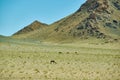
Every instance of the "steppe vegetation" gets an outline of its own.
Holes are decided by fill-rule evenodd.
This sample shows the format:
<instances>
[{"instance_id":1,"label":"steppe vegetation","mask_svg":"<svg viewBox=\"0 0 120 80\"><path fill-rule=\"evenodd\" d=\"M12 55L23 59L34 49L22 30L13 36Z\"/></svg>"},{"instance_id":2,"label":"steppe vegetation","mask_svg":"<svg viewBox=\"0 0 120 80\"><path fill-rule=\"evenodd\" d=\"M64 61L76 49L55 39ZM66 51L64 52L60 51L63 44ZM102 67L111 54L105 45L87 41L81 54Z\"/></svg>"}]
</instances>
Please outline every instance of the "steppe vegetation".
<instances>
[{"instance_id":1,"label":"steppe vegetation","mask_svg":"<svg viewBox=\"0 0 120 80\"><path fill-rule=\"evenodd\" d=\"M53 43L43 42L31 40L27 41L28 40L22 40L1 38L0 41L0 80L119 80L120 78L120 47L119 42L107 43L103 43L103 41L101 40L94 39L94 41L80 40L82 41L71 43ZM99 41L101 43L96 43Z\"/></svg>"}]
</instances>

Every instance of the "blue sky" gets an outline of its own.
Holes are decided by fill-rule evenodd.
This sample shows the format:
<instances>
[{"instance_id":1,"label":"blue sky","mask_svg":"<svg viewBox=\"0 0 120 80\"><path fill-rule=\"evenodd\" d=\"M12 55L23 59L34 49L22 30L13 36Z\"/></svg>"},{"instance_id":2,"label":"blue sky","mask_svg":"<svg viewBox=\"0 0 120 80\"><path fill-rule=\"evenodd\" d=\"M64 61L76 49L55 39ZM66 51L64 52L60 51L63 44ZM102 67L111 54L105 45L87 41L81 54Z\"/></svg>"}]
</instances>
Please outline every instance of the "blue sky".
<instances>
[{"instance_id":1,"label":"blue sky","mask_svg":"<svg viewBox=\"0 0 120 80\"><path fill-rule=\"evenodd\" d=\"M87 0L0 0L0 35L10 36L11 35L24 27L28 25L34 21L37 20L43 23L51 24L52 23L73 13L82 5L80 4L82 4Z\"/></svg>"}]
</instances>

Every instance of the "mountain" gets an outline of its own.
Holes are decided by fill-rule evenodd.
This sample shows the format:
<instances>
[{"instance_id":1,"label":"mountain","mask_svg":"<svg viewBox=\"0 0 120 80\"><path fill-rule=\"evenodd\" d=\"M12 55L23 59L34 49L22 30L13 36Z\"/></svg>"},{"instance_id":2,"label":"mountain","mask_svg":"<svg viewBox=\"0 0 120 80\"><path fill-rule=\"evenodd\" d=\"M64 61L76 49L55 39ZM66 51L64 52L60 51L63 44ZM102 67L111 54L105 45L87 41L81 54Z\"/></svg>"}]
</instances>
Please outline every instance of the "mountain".
<instances>
[{"instance_id":1,"label":"mountain","mask_svg":"<svg viewBox=\"0 0 120 80\"><path fill-rule=\"evenodd\" d=\"M81 39L98 38L102 39L111 38L120 38L120 4L120 0L87 0L76 12L56 22L52 24L48 27L44 29L36 29L32 32L26 35L24 32L24 38L31 38L43 40L58 40L58 41L74 39L78 38ZM21 30L17 32L20 34L22 33L22 31ZM22 38L22 36L17 36L20 37ZM26 32L26 29L22 29L25 30ZM34 24L33 27L35 27ZM19 33L20 31L21 33ZM29 26L28 27L29 29Z\"/></svg>"},{"instance_id":2,"label":"mountain","mask_svg":"<svg viewBox=\"0 0 120 80\"><path fill-rule=\"evenodd\" d=\"M41 28L47 27L48 25L40 22L36 20L37 21L35 21L29 25L25 27L19 31L12 35L17 35L24 34L34 31Z\"/></svg>"}]
</instances>

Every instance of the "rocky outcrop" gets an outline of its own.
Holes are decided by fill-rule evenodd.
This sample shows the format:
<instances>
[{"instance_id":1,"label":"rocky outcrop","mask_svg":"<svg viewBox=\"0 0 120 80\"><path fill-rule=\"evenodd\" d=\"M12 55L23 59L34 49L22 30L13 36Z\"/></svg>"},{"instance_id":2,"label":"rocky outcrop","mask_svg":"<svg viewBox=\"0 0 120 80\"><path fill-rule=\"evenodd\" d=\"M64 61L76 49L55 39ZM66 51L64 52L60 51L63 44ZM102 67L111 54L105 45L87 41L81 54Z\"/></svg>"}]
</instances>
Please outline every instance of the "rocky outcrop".
<instances>
[{"instance_id":1,"label":"rocky outcrop","mask_svg":"<svg viewBox=\"0 0 120 80\"><path fill-rule=\"evenodd\" d=\"M116 1L117 2L113 2L114 6L119 10L120 10L120 2Z\"/></svg>"}]
</instances>

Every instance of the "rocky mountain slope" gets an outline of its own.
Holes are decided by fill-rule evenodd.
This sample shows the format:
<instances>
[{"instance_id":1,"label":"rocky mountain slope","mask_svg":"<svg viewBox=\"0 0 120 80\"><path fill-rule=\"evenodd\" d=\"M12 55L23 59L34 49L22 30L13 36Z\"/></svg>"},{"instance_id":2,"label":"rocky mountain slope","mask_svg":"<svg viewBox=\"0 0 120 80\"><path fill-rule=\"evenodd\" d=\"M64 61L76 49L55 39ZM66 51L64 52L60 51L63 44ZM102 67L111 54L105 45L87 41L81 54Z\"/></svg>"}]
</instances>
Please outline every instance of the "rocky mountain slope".
<instances>
[{"instance_id":1,"label":"rocky mountain slope","mask_svg":"<svg viewBox=\"0 0 120 80\"><path fill-rule=\"evenodd\" d=\"M24 38L29 38L49 40L58 40L71 39L80 38L84 39L88 39L92 37L103 39L108 38L120 38L120 4L120 0L87 0L76 12L56 22L52 24L48 27L44 29L42 29L34 28L38 30L35 30L26 35L27 34L24 34ZM19 35L25 30L26 32L26 28L21 31L20 31L16 34L14 35L18 35L18 33L20 34ZM23 38L23 36L19 36L21 38ZM34 24L33 27L35 27ZM29 32L28 29L27 31Z\"/></svg>"}]
</instances>

